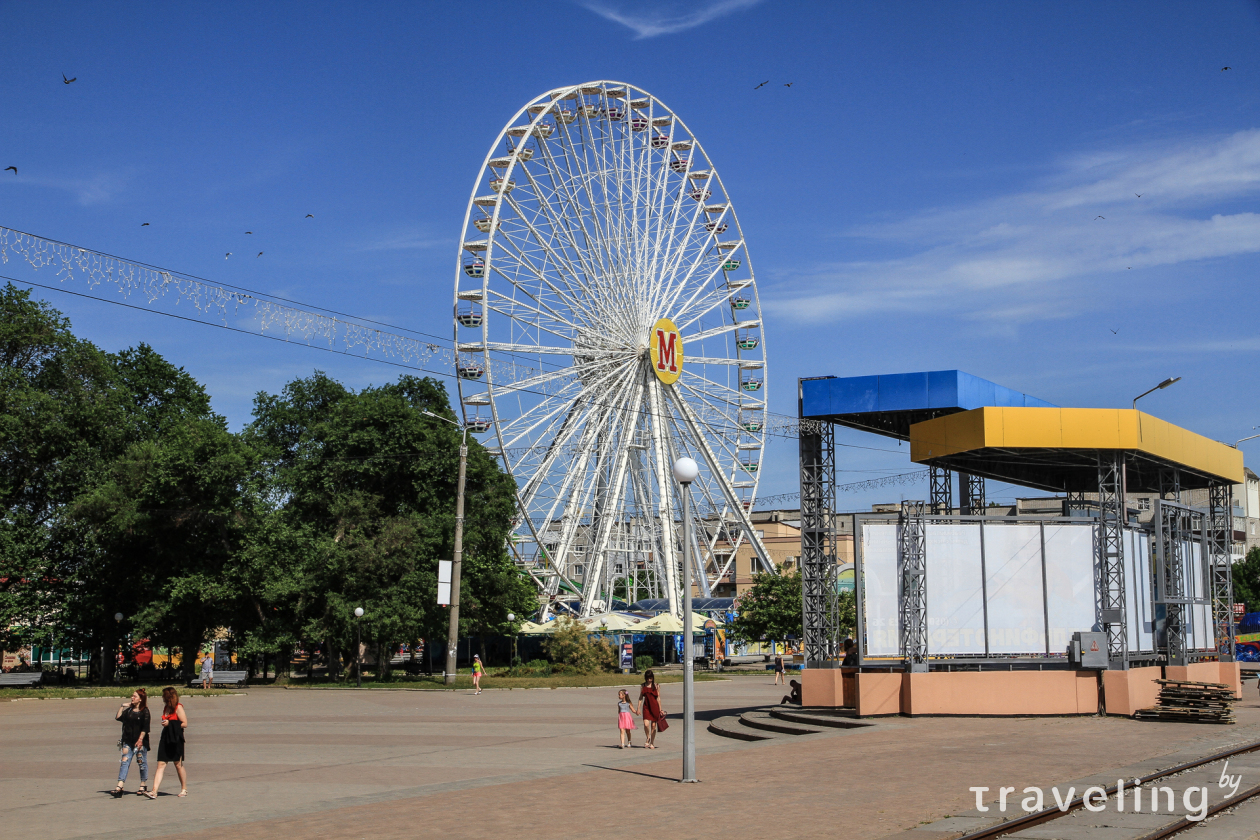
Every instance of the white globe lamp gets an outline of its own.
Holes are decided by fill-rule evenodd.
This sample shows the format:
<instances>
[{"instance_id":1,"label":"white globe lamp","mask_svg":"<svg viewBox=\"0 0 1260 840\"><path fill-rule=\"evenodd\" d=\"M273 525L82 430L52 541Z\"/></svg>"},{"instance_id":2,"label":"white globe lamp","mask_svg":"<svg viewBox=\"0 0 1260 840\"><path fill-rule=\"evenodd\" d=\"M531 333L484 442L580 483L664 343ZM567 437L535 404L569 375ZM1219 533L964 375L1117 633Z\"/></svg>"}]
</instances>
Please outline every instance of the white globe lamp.
<instances>
[{"instance_id":1,"label":"white globe lamp","mask_svg":"<svg viewBox=\"0 0 1260 840\"><path fill-rule=\"evenodd\" d=\"M694 481L699 476L699 468L697 463L694 459L687 457L683 457L676 460L673 465L673 475L680 484L688 485Z\"/></svg>"}]
</instances>

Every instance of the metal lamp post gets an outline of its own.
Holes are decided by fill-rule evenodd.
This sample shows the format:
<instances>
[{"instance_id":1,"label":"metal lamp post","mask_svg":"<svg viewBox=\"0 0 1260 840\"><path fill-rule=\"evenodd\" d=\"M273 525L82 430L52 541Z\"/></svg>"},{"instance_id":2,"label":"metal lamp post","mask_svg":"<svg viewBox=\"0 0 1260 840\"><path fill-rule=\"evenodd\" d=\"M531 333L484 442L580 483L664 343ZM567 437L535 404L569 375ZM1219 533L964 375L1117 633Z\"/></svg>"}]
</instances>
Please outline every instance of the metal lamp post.
<instances>
[{"instance_id":1,"label":"metal lamp post","mask_svg":"<svg viewBox=\"0 0 1260 840\"><path fill-rule=\"evenodd\" d=\"M692 625L691 569L692 559L691 552L690 485L698 476L699 471L697 463L691 458L684 457L676 460L673 465L673 475L682 487L683 551L683 568L682 581L683 597L684 673L683 764L682 783L693 783L698 781L695 777L694 707L694 667Z\"/></svg>"},{"instance_id":2,"label":"metal lamp post","mask_svg":"<svg viewBox=\"0 0 1260 840\"><path fill-rule=\"evenodd\" d=\"M514 625L516 618L515 613L509 613L507 617L509 623L512 627L513 634L512 637L512 660L511 664L515 666L517 655L517 634Z\"/></svg>"},{"instance_id":3,"label":"metal lamp post","mask_svg":"<svg viewBox=\"0 0 1260 840\"><path fill-rule=\"evenodd\" d=\"M426 410L421 411L426 415L450 423L461 429L462 435L459 453L459 467L456 504L456 518L452 565L449 623L444 682L447 686L454 684L457 676L457 648L459 636L459 610L465 487L467 455L467 427L450 419Z\"/></svg>"},{"instance_id":4,"label":"metal lamp post","mask_svg":"<svg viewBox=\"0 0 1260 840\"><path fill-rule=\"evenodd\" d=\"M356 687L361 689L362 659L361 630L361 619L364 614L364 608L358 607L353 611L356 618Z\"/></svg>"}]
</instances>

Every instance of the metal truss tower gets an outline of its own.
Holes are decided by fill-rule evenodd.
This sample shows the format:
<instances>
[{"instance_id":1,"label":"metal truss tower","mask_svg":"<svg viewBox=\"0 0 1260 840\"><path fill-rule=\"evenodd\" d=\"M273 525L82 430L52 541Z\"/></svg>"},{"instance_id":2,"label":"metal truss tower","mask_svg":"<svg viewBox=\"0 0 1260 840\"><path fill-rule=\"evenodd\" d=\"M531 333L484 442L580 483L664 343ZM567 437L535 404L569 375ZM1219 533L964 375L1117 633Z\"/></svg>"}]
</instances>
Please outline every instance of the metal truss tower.
<instances>
[{"instance_id":1,"label":"metal truss tower","mask_svg":"<svg viewBox=\"0 0 1260 840\"><path fill-rule=\"evenodd\" d=\"M803 636L805 668L836 667L839 661L839 632L835 522L834 425L824 421L803 421L800 425L799 438Z\"/></svg>"},{"instance_id":2,"label":"metal truss tower","mask_svg":"<svg viewBox=\"0 0 1260 840\"><path fill-rule=\"evenodd\" d=\"M1123 560L1123 529L1126 513L1123 454L1099 451L1097 458L1099 506L1098 531L1096 544L1099 605L1100 618L1108 637L1109 667L1114 670L1128 669L1128 661L1125 586Z\"/></svg>"},{"instance_id":3,"label":"metal truss tower","mask_svg":"<svg viewBox=\"0 0 1260 840\"><path fill-rule=\"evenodd\" d=\"M947 516L952 514L952 471L933 466L930 469L930 505L932 515L941 516Z\"/></svg>"},{"instance_id":4,"label":"metal truss tower","mask_svg":"<svg viewBox=\"0 0 1260 840\"><path fill-rule=\"evenodd\" d=\"M986 503L985 481L983 477L959 472L960 514L965 515L980 516L985 514Z\"/></svg>"},{"instance_id":5,"label":"metal truss tower","mask_svg":"<svg viewBox=\"0 0 1260 840\"><path fill-rule=\"evenodd\" d=\"M1063 515L1066 517L1083 514L1086 508L1085 495L1085 491L1076 491L1068 490L1065 495Z\"/></svg>"},{"instance_id":6,"label":"metal truss tower","mask_svg":"<svg viewBox=\"0 0 1260 840\"><path fill-rule=\"evenodd\" d=\"M900 645L906 671L911 672L926 672L928 648L927 625L926 567L924 504L922 501L902 501L899 521L899 556L901 588L899 603Z\"/></svg>"},{"instance_id":7,"label":"metal truss tower","mask_svg":"<svg viewBox=\"0 0 1260 840\"><path fill-rule=\"evenodd\" d=\"M1234 661L1235 657L1231 550L1233 530L1232 519L1232 493L1229 485L1217 483L1209 487L1209 509L1207 527L1207 547L1210 581L1213 622L1216 644L1221 661Z\"/></svg>"},{"instance_id":8,"label":"metal truss tower","mask_svg":"<svg viewBox=\"0 0 1260 840\"><path fill-rule=\"evenodd\" d=\"M1160 501L1172 501L1174 505L1159 505L1155 519L1157 546L1156 579L1157 589L1156 606L1162 605L1165 611L1163 642L1166 665L1178 666L1187 664L1187 624L1185 562L1186 541L1190 536L1186 514L1179 506L1181 495L1179 470L1163 468L1160 472Z\"/></svg>"}]
</instances>

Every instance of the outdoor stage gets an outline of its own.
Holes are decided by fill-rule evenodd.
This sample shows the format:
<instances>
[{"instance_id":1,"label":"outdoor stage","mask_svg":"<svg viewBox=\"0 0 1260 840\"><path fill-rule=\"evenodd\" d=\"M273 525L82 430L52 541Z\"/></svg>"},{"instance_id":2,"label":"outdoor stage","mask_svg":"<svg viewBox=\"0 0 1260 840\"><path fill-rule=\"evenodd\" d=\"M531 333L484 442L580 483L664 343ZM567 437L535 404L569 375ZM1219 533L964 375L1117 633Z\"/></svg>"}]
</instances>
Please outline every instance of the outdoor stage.
<instances>
[{"instance_id":1,"label":"outdoor stage","mask_svg":"<svg viewBox=\"0 0 1260 840\"><path fill-rule=\"evenodd\" d=\"M1233 651L1230 488L1244 478L1241 452L1133 409L1065 409L956 370L874 377L804 379L800 381L802 546L806 664L803 680L805 705L850 705L863 714L1094 714L1101 708L1124 716L1153 704L1160 677L1240 684ZM904 503L898 515L857 515L855 530L859 668L838 670L840 632L835 621L834 424L909 441L911 459L932 468L931 499ZM986 478L1062 494L1061 516L992 516L984 500ZM1129 494L1149 494L1150 520L1140 521ZM1098 655L1069 656L1074 639ZM1189 505L1189 492L1199 490L1207 505ZM954 472L958 473L959 505L953 506Z\"/></svg>"}]
</instances>

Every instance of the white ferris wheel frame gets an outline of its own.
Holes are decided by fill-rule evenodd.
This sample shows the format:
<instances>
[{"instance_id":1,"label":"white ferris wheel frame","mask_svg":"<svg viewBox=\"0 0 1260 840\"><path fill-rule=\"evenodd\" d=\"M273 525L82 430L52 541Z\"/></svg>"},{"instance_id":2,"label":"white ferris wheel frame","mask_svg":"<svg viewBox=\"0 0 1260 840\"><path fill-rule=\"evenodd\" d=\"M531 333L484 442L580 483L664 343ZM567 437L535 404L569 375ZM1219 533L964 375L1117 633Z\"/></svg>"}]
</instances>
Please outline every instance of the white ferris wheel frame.
<instances>
[{"instance_id":1,"label":"white ferris wheel frame","mask_svg":"<svg viewBox=\"0 0 1260 840\"><path fill-rule=\"evenodd\" d=\"M542 591L545 614L565 590L580 597L582 616L598 611L612 598L615 553L665 595L672 613L681 614L678 568L681 561L679 493L668 466L683 453L695 458L705 472L693 486L695 578L703 595L732 571L736 553L746 541L764 570L774 569L748 515L756 495L766 430L766 358L759 297L742 229L720 177L699 141L675 113L648 92L622 81L602 80L547 91L524 105L499 133L482 164L467 207L456 267L454 338L462 416L517 482L518 520L510 547ZM665 384L650 373L648 328L661 317L677 317L684 359L677 383ZM601 330L579 324L578 304L602 310ZM719 341L726 355L691 355ZM509 341L491 341L491 327L504 330ZM518 342L517 334L533 334L532 343ZM571 363L544 367L566 355ZM553 499L543 491L559 482ZM536 404L512 411L527 398ZM519 202L528 193L536 207Z\"/></svg>"}]
</instances>

